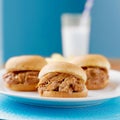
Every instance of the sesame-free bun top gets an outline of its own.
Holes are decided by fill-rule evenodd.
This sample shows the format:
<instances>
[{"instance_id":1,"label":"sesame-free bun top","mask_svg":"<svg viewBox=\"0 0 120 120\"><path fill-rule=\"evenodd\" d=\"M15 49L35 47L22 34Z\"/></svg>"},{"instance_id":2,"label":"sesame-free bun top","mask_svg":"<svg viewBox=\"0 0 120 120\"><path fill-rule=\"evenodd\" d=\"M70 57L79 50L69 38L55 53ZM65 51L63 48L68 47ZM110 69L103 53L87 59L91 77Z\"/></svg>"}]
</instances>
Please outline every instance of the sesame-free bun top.
<instances>
[{"instance_id":1,"label":"sesame-free bun top","mask_svg":"<svg viewBox=\"0 0 120 120\"><path fill-rule=\"evenodd\" d=\"M75 65L70 63L64 62L52 62L54 63L50 63L46 65L42 68L40 73L39 74L38 78L40 79L41 78L48 73L58 72L62 73L66 73L74 75L79 78L83 80L84 81L86 81L87 78L85 73L83 69L78 67L78 66Z\"/></svg>"},{"instance_id":2,"label":"sesame-free bun top","mask_svg":"<svg viewBox=\"0 0 120 120\"><path fill-rule=\"evenodd\" d=\"M66 60L62 55L57 53L54 53L50 56L52 57L49 57L45 58L48 64L49 63L62 61L65 62Z\"/></svg>"},{"instance_id":3,"label":"sesame-free bun top","mask_svg":"<svg viewBox=\"0 0 120 120\"><path fill-rule=\"evenodd\" d=\"M42 67L47 64L47 63L43 57L36 55L26 55L22 56L18 56L12 57L9 59L8 60L6 63L5 67L7 71L17 71L32 70L41 70Z\"/></svg>"},{"instance_id":4,"label":"sesame-free bun top","mask_svg":"<svg viewBox=\"0 0 120 120\"><path fill-rule=\"evenodd\" d=\"M98 67L105 68L107 70L111 69L110 68L110 64L108 60L105 56L97 54L89 54L87 55L76 57L70 62L81 67Z\"/></svg>"}]
</instances>

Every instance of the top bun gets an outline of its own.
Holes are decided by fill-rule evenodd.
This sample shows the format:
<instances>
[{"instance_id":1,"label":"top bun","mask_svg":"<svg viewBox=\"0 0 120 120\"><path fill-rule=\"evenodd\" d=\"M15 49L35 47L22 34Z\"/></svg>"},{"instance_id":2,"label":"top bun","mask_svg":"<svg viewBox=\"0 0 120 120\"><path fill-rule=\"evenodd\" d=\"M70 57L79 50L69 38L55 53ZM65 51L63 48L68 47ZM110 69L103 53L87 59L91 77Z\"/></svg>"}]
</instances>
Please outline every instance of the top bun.
<instances>
[{"instance_id":1,"label":"top bun","mask_svg":"<svg viewBox=\"0 0 120 120\"><path fill-rule=\"evenodd\" d=\"M55 53L50 56L52 57L47 57L46 59L47 63L58 62L62 61L65 62L66 60L61 54Z\"/></svg>"},{"instance_id":2,"label":"top bun","mask_svg":"<svg viewBox=\"0 0 120 120\"><path fill-rule=\"evenodd\" d=\"M45 75L45 74L55 72L66 73L74 75L77 77L81 78L82 80L86 81L87 78L85 73L83 69L81 67L81 69L75 65L70 63L64 62L53 62L55 63L50 63L45 66L41 69L41 72L40 72L38 77L39 79Z\"/></svg>"},{"instance_id":3,"label":"top bun","mask_svg":"<svg viewBox=\"0 0 120 120\"><path fill-rule=\"evenodd\" d=\"M104 68L108 70L110 69L110 64L106 57L102 55L94 54L88 54L90 55L80 56L75 58L70 62L72 63L82 67L87 67L85 66L91 67L89 66L94 67L99 67Z\"/></svg>"},{"instance_id":4,"label":"top bun","mask_svg":"<svg viewBox=\"0 0 120 120\"><path fill-rule=\"evenodd\" d=\"M47 63L43 57L35 55L26 55L22 56L18 56L10 58L6 63L5 67L7 71L17 71L32 70L41 70L42 67L47 64Z\"/></svg>"}]
</instances>

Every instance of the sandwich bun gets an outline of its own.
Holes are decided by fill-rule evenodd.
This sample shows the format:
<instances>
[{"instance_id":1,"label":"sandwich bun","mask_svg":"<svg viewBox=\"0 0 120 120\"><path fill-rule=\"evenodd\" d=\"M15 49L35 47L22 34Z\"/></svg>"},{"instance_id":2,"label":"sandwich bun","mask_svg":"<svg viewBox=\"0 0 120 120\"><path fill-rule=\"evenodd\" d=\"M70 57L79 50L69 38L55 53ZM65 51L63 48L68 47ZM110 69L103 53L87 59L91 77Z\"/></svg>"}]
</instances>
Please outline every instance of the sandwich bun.
<instances>
[{"instance_id":1,"label":"sandwich bun","mask_svg":"<svg viewBox=\"0 0 120 120\"><path fill-rule=\"evenodd\" d=\"M14 57L11 58L7 61L5 66L6 72L3 76L5 86L10 89L12 90L19 91L36 91L37 89L37 87L36 87L39 81L38 76L39 73L43 66L47 64L47 63L43 57L35 55L26 55L22 56L18 56Z\"/></svg>"},{"instance_id":2,"label":"sandwich bun","mask_svg":"<svg viewBox=\"0 0 120 120\"><path fill-rule=\"evenodd\" d=\"M39 88L38 90L39 94L41 95L39 96L50 97L54 97L67 98L75 98L86 97L88 95L88 91L86 87L85 88L82 92L75 92L70 94L65 92L49 91L45 91L41 94L39 91Z\"/></svg>"},{"instance_id":3,"label":"sandwich bun","mask_svg":"<svg viewBox=\"0 0 120 120\"><path fill-rule=\"evenodd\" d=\"M4 83L6 87L12 90L17 91L36 91L37 89L36 85L34 84L30 85L24 84L12 84Z\"/></svg>"},{"instance_id":4,"label":"sandwich bun","mask_svg":"<svg viewBox=\"0 0 120 120\"><path fill-rule=\"evenodd\" d=\"M105 56L96 54L88 54L90 55L79 56L72 59L71 62L72 63L81 67L87 67L85 66L92 67L98 67L105 68L107 70L111 69L110 68L110 64L108 60Z\"/></svg>"},{"instance_id":5,"label":"sandwich bun","mask_svg":"<svg viewBox=\"0 0 120 120\"><path fill-rule=\"evenodd\" d=\"M72 63L78 66L83 68L86 72L87 76L88 80L87 78L86 86L88 90L93 90L102 89L106 87L108 85L109 81L109 75L108 73L110 68L110 64L108 60L105 56L96 54L90 54L88 55L80 56L73 59L71 62Z\"/></svg>"},{"instance_id":6,"label":"sandwich bun","mask_svg":"<svg viewBox=\"0 0 120 120\"><path fill-rule=\"evenodd\" d=\"M42 68L41 72L40 72L38 77L40 81L39 80L38 87L38 92L40 96L49 97L56 97L67 98L71 98L86 97L88 93L88 91L85 85L86 80L87 78L85 73L83 69L81 67L81 69L75 65L70 63L64 62L53 62L55 63L48 64ZM52 74L56 72L59 73L67 73L65 74L76 76L74 77L79 78L76 80L82 80L82 81L84 84L84 89L82 91L78 92L73 92L71 93L63 91L57 91L47 90L43 90L41 93L40 83L41 85L44 81L45 83L44 79L41 79L46 77L47 78L45 75L49 74L47 73Z\"/></svg>"},{"instance_id":7,"label":"sandwich bun","mask_svg":"<svg viewBox=\"0 0 120 120\"><path fill-rule=\"evenodd\" d=\"M85 73L83 69L78 67L75 65L70 63L64 62L53 62L55 63L48 64L45 66L43 68L40 73L38 77L39 79L45 75L45 74L54 72L58 72L72 74L79 77L80 78L84 81L85 81L85 83L87 78Z\"/></svg>"},{"instance_id":8,"label":"sandwich bun","mask_svg":"<svg viewBox=\"0 0 120 120\"><path fill-rule=\"evenodd\" d=\"M41 56L33 55L25 55L23 56L18 56L10 58L6 63L5 67L7 71L17 71L32 70L41 70L42 67L47 64L46 60L42 57Z\"/></svg>"}]
</instances>

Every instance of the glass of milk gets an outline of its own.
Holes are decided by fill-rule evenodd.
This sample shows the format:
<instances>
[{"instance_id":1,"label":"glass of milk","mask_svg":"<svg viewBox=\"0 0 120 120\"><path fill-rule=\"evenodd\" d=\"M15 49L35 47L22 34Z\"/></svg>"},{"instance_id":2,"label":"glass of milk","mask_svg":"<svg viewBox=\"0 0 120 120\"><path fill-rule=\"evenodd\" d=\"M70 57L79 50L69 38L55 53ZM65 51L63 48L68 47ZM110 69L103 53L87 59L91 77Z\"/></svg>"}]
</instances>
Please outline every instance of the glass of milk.
<instances>
[{"instance_id":1,"label":"glass of milk","mask_svg":"<svg viewBox=\"0 0 120 120\"><path fill-rule=\"evenodd\" d=\"M86 17L85 17L81 19L82 16L79 14L63 14L61 18L62 22L62 45L63 55L66 57L77 56L84 55L89 53L89 42L90 26L90 16Z\"/></svg>"}]
</instances>

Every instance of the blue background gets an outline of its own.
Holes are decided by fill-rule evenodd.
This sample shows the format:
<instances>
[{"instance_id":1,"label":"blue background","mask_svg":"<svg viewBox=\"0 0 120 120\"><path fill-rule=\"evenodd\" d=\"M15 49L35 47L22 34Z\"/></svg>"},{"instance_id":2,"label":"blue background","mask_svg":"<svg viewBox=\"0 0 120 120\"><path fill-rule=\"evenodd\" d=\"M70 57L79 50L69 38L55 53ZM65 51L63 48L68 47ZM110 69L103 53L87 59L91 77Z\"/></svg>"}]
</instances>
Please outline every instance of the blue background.
<instances>
[{"instance_id":1,"label":"blue background","mask_svg":"<svg viewBox=\"0 0 120 120\"><path fill-rule=\"evenodd\" d=\"M92 10L92 22L91 37L90 52L93 53L101 53L107 56L108 57L113 57L115 58L119 57L120 59L120 0L95 0L95 2L94 6Z\"/></svg>"},{"instance_id":2,"label":"blue background","mask_svg":"<svg viewBox=\"0 0 120 120\"><path fill-rule=\"evenodd\" d=\"M62 13L80 13L83 11L84 5L86 0L53 0L55 1L47 0L2 0L3 2L3 18L2 16L3 22L3 58L5 62L9 57L16 55L27 54L39 54L44 56L48 56L52 54L53 52L57 52L62 53L61 36L61 32L60 17ZM120 21L120 9L119 4L120 6L120 0L95 0L95 2L92 11L92 23L91 27L90 46L90 53L98 53L106 55L108 57L120 57L120 52L119 54L120 48Z\"/></svg>"},{"instance_id":3,"label":"blue background","mask_svg":"<svg viewBox=\"0 0 120 120\"><path fill-rule=\"evenodd\" d=\"M53 53L53 52L57 52L62 53L61 44L61 32L60 18L62 13L67 12L74 13L79 12L77 13L82 12L84 6L85 0L57 0L52 0L54 1L48 0L3 0L3 24L4 24L3 28L4 32L3 31L4 41L4 60L8 59L10 57L15 55L26 54L38 54L42 55L47 56Z\"/></svg>"}]
</instances>

